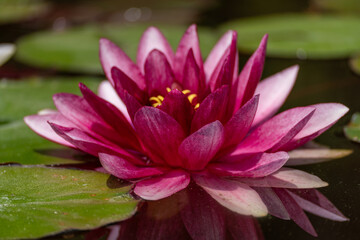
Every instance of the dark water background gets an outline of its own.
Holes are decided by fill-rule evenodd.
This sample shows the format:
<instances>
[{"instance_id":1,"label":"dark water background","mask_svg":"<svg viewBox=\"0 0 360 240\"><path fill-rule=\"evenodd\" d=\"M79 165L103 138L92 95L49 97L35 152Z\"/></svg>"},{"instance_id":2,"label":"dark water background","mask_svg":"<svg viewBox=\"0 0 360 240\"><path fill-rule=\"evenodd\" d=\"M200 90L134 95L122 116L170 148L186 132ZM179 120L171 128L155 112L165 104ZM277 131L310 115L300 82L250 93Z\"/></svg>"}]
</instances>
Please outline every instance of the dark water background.
<instances>
[{"instance_id":1,"label":"dark water background","mask_svg":"<svg viewBox=\"0 0 360 240\"><path fill-rule=\"evenodd\" d=\"M341 102L350 108L350 112L333 127L317 139L317 142L336 148L354 149L354 153L342 159L310 166L304 166L299 168L316 175L328 182L329 186L320 190L351 220L347 222L335 222L310 215L309 217L319 235L318 239L360 239L360 145L347 140L343 133L343 126L349 122L352 114L360 110L360 77L352 73L348 65L348 59L326 60L303 60L267 58L263 77L271 75L294 64L300 64L300 72L296 84L283 109L324 102ZM146 7L152 10L150 18L144 21L190 24L194 22L204 26L215 27L222 23L232 19L272 13L293 12L308 12L315 11L312 2L303 0L282 1L241 0L181 1L122 1L59 0L50 1L53 5L52 9L46 14L27 20L14 23L3 23L0 27L0 42L13 42L20 37L32 32L51 28L57 19L64 18L69 26L74 26L92 22L127 22L120 16L129 7ZM259 219L265 239L314 239L292 222L271 217ZM0 72L0 77L19 78L35 75L77 75L74 73L66 73L34 68L20 63L12 59ZM244 64L248 55L240 54L240 64Z\"/></svg>"}]
</instances>

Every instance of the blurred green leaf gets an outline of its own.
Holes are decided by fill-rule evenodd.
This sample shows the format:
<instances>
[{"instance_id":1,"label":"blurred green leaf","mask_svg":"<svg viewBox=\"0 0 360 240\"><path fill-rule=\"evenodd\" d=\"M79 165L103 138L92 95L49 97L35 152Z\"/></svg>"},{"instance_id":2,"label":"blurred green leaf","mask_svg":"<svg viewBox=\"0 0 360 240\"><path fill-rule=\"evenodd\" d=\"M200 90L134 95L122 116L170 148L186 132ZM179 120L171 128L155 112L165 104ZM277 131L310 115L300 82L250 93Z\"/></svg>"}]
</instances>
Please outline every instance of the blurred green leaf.
<instances>
[{"instance_id":1,"label":"blurred green leaf","mask_svg":"<svg viewBox=\"0 0 360 240\"><path fill-rule=\"evenodd\" d=\"M359 13L360 11L360 1L356 0L340 0L342 1L336 0L314 0L314 3L318 6L324 9L329 10L335 11L343 13Z\"/></svg>"},{"instance_id":2,"label":"blurred green leaf","mask_svg":"<svg viewBox=\"0 0 360 240\"><path fill-rule=\"evenodd\" d=\"M143 32L149 25L138 25L128 25L124 26L114 25L105 25L103 26L89 25L71 29L61 32L41 32L32 34L22 38L17 42L18 46L17 59L27 64L45 68L52 68L63 71L90 73L102 73L98 55L98 49L99 39L103 37L108 38L116 43L134 60L135 60L138 43ZM185 26L165 26L159 26L175 50L175 48L186 28ZM217 38L210 29L200 28L199 32L202 50L205 56L209 53L212 47L216 43Z\"/></svg>"},{"instance_id":3,"label":"blurred green leaf","mask_svg":"<svg viewBox=\"0 0 360 240\"><path fill-rule=\"evenodd\" d=\"M0 167L0 208L1 212L0 219L0 239L23 239L36 238L70 229L90 229L114 222L120 221L130 217L136 210L137 202L127 193L132 186L126 186L119 181L115 180L117 184L109 184L110 175L105 174L92 171L87 171L33 167L5 167Z\"/></svg>"},{"instance_id":4,"label":"blurred green leaf","mask_svg":"<svg viewBox=\"0 0 360 240\"><path fill-rule=\"evenodd\" d=\"M360 24L360 18L348 16L323 16L299 14L287 14L283 15L273 15L237 20L228 23L222 26L222 30L233 29L238 31L239 41L239 49L244 52L249 53L253 52L257 47L263 35L269 33L269 40L267 52L267 56L277 57L307 59L321 59L342 58L351 56L355 52L360 51L360 31L358 31Z\"/></svg>"},{"instance_id":5,"label":"blurred green leaf","mask_svg":"<svg viewBox=\"0 0 360 240\"><path fill-rule=\"evenodd\" d=\"M360 143L360 113L354 113L352 117L350 123L346 126L344 128L344 132L347 138L353 141L358 142Z\"/></svg>"},{"instance_id":6,"label":"blurred green leaf","mask_svg":"<svg viewBox=\"0 0 360 240\"><path fill-rule=\"evenodd\" d=\"M27 19L38 15L41 14L45 13L48 8L48 4L44 3L44 1L38 0L0 0L0 24L3 23L9 23Z\"/></svg>"},{"instance_id":7,"label":"blurred green leaf","mask_svg":"<svg viewBox=\"0 0 360 240\"><path fill-rule=\"evenodd\" d=\"M349 61L351 69L357 74L360 75L360 55L358 55L350 59L350 63Z\"/></svg>"}]
</instances>

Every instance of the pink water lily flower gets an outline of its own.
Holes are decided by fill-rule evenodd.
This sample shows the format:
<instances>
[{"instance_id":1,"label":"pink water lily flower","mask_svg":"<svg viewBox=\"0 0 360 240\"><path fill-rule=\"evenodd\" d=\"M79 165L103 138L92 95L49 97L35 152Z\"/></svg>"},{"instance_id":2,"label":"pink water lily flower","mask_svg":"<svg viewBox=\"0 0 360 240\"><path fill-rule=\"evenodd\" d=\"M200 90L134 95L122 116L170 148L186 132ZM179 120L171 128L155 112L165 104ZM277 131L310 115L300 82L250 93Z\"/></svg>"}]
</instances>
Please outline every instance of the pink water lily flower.
<instances>
[{"instance_id":1,"label":"pink water lily flower","mask_svg":"<svg viewBox=\"0 0 360 240\"><path fill-rule=\"evenodd\" d=\"M314 175L284 166L289 160L288 152L315 138L325 131L347 112L349 108L337 103L326 103L290 109L275 115L293 87L299 66L292 66L259 82L262 74L268 36L264 36L258 47L238 75L237 34L230 30L220 39L204 62L200 51L196 25L191 25L184 34L175 53L161 32L155 27L148 28L141 38L135 63L119 48L107 39L100 39L100 60L109 82L101 83L97 95L80 83L81 96L65 93L56 94L53 98L57 111L46 111L41 114L26 117L25 122L38 134L52 141L99 157L102 165L106 171L119 178L134 182L134 193L144 200L157 200L168 197L186 188L192 180L220 204L235 213L260 217L270 214L283 219L291 219L312 235L316 233L303 210L337 221L348 220L316 189L328 185Z\"/></svg>"}]
</instances>

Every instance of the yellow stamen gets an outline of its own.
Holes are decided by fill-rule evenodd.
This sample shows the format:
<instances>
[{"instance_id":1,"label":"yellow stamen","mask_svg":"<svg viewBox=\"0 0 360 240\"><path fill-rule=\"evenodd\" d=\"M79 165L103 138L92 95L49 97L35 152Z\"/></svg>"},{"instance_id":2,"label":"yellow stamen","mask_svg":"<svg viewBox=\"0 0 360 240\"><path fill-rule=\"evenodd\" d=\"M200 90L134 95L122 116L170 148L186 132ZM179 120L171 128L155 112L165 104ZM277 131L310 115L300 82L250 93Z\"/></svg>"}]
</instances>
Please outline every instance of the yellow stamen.
<instances>
[{"instance_id":1,"label":"yellow stamen","mask_svg":"<svg viewBox=\"0 0 360 240\"><path fill-rule=\"evenodd\" d=\"M172 89L168 87L166 88L167 92L170 92L171 90Z\"/></svg>"},{"instance_id":2,"label":"yellow stamen","mask_svg":"<svg viewBox=\"0 0 360 240\"><path fill-rule=\"evenodd\" d=\"M197 94L191 94L188 96L188 100L190 101L191 104L193 101L197 96Z\"/></svg>"},{"instance_id":3,"label":"yellow stamen","mask_svg":"<svg viewBox=\"0 0 360 240\"><path fill-rule=\"evenodd\" d=\"M191 93L191 91L187 89L185 90L183 90L182 93L186 95L187 94Z\"/></svg>"},{"instance_id":4,"label":"yellow stamen","mask_svg":"<svg viewBox=\"0 0 360 240\"><path fill-rule=\"evenodd\" d=\"M201 103L197 103L194 108L196 110L199 108L200 104Z\"/></svg>"},{"instance_id":5,"label":"yellow stamen","mask_svg":"<svg viewBox=\"0 0 360 240\"><path fill-rule=\"evenodd\" d=\"M160 95L158 95L157 98L160 99L161 103L164 99L164 97Z\"/></svg>"}]
</instances>

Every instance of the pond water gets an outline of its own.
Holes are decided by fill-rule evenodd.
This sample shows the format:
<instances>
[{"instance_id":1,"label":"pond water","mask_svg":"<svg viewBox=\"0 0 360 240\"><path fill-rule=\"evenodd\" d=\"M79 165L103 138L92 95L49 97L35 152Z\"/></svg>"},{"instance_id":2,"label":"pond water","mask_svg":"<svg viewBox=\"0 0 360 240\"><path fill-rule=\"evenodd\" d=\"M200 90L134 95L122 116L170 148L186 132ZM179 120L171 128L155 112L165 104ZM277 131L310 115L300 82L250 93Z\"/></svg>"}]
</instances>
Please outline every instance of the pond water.
<instances>
[{"instance_id":1,"label":"pond water","mask_svg":"<svg viewBox=\"0 0 360 240\"><path fill-rule=\"evenodd\" d=\"M281 110L323 102L339 102L350 108L350 112L329 130L316 139L316 142L336 149L351 149L355 152L344 158L328 162L298 167L300 169L318 176L330 185L320 190L346 216L350 218L350 222L335 222L308 214L319 236L318 239L358 239L360 223L360 145L349 140L344 136L343 127L348 124L353 113L360 111L360 77L351 71L348 58L315 60L267 57L263 77L269 76L295 64L299 64L300 70L295 86ZM124 24L134 21L146 23L188 24L194 22L207 27L214 28L225 22L233 19L272 13L295 12L305 12L323 11L317 9L314 1L255 1L217 0L207 1L203 0L195 1L155 1L151 4L147 1L137 1L125 3L121 1L73 1L46 1L53 6L46 12L42 13L37 16L15 21L0 22L0 42L14 42L24 36L37 31L49 29L63 29L88 23L97 23L114 22ZM189 196L186 191L165 200L142 204L138 213L132 218L123 223L91 232L69 232L48 238L53 239L63 238L68 239L98 239L110 233L112 237L121 236L122 239L190 239L181 219L181 210L185 206L200 204L194 201L190 203L184 200L184 195ZM32 65L13 59L0 69L0 78L6 78L16 80L37 76L53 77L57 76L74 77L86 75L97 78L103 75L96 73L81 73L74 71L66 71ZM291 221L285 221L271 216L258 219L259 225L266 239L314 239ZM240 53L240 67L245 63L249 55ZM257 223L247 219L247 227L257 229ZM208 219L203 220L200 216L193 221L203 221L211 227L212 222ZM228 217L227 227L228 232L233 219ZM226 212L224 208L218 207L215 211ZM202 199L205 203L209 201L199 196L194 199ZM232 239L231 234L227 232L228 239ZM74 81L74 87L78 83Z\"/></svg>"}]
</instances>

